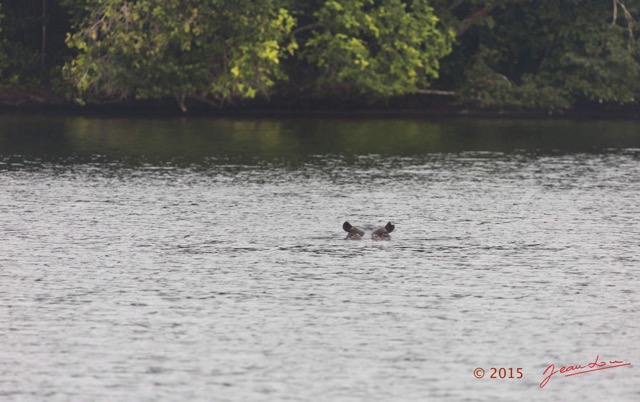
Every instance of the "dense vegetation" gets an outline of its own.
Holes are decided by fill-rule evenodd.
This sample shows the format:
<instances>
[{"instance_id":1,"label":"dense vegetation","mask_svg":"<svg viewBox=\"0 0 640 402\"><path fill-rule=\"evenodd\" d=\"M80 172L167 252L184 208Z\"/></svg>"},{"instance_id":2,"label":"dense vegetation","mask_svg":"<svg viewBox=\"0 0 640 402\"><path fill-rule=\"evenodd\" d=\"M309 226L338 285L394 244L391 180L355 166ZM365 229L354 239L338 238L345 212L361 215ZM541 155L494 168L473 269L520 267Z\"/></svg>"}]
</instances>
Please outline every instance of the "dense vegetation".
<instances>
[{"instance_id":1,"label":"dense vegetation","mask_svg":"<svg viewBox=\"0 0 640 402\"><path fill-rule=\"evenodd\" d=\"M217 106L246 99L276 97L290 99L353 99L366 102L417 93L453 95L457 104L488 108L562 110L585 104L637 105L640 98L640 47L634 23L640 7L636 2L620 0L266 0L15 0L0 2L0 94L22 93L43 98L62 95L79 103L174 98L182 110L195 103Z\"/></svg>"}]
</instances>

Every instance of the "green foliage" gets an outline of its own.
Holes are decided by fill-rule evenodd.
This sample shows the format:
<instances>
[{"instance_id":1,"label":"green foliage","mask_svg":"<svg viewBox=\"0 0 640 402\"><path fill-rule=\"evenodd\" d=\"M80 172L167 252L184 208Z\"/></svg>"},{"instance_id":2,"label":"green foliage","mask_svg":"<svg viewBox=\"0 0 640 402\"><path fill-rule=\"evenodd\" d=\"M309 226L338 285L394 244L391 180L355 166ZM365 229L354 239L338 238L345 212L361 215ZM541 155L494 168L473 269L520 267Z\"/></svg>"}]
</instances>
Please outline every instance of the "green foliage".
<instances>
[{"instance_id":1,"label":"green foliage","mask_svg":"<svg viewBox=\"0 0 640 402\"><path fill-rule=\"evenodd\" d=\"M604 25L583 24L582 26L567 33L551 62L539 74L551 85L561 86L577 100L582 99L592 101L622 104L635 102L640 92L640 65L634 56L638 54L638 48L630 51L625 36L626 30L616 26Z\"/></svg>"},{"instance_id":2,"label":"green foliage","mask_svg":"<svg viewBox=\"0 0 640 402\"><path fill-rule=\"evenodd\" d=\"M8 41L2 37L0 40L0 82L4 81L4 75L5 75L4 71L9 65L9 58L6 49L8 45ZM0 32L2 32L2 22L4 18L4 14L2 12L2 5L0 2Z\"/></svg>"},{"instance_id":3,"label":"green foliage","mask_svg":"<svg viewBox=\"0 0 640 402\"><path fill-rule=\"evenodd\" d=\"M41 58L39 52L30 49L3 38L0 42L0 83L5 86L28 90L36 87L42 84L42 77Z\"/></svg>"},{"instance_id":4,"label":"green foliage","mask_svg":"<svg viewBox=\"0 0 640 402\"><path fill-rule=\"evenodd\" d=\"M4 12L4 7L0 4L0 47L0 85L7 87L20 88L30 88L40 83L40 76L42 75L40 54L36 51L24 46L16 40L16 24L15 19L5 17Z\"/></svg>"},{"instance_id":5,"label":"green foliage","mask_svg":"<svg viewBox=\"0 0 640 402\"><path fill-rule=\"evenodd\" d=\"M64 67L65 75L77 90L79 100L110 98L159 98L174 96L183 107L185 98L224 101L266 95L276 83L288 80L290 71L283 71L282 61L288 59L294 68L305 69L305 61L318 69L314 80L323 93L336 93L352 95L371 94L385 97L413 92L428 85L430 79L437 77L439 59L451 49L452 33L439 30L438 20L425 0L370 0L324 1L317 4L280 0L268 0L257 2L250 0L140 0L136 1L112 0L89 0L84 10L76 2L72 12L80 21L73 32L67 36L67 44L78 52L77 56ZM307 36L294 39L292 32L297 24L292 15L311 21L314 28Z\"/></svg>"},{"instance_id":6,"label":"green foliage","mask_svg":"<svg viewBox=\"0 0 640 402\"><path fill-rule=\"evenodd\" d=\"M378 1L368 0L328 1L324 2L314 13L319 27L304 44L303 57L319 69L318 85L326 92L353 94L369 94L385 97L415 92L419 88L428 86L430 80L438 76L439 60L451 50L452 32L439 30L438 19L426 0L386 0Z\"/></svg>"},{"instance_id":7,"label":"green foliage","mask_svg":"<svg viewBox=\"0 0 640 402\"><path fill-rule=\"evenodd\" d=\"M193 0L142 0L134 2L119 0L91 0L91 12L67 39L68 45L78 50L78 56L65 66L66 77L73 82L81 97L133 97L141 99L174 96L183 108L185 98L192 97L203 99L211 98L220 101L254 97L259 93L266 93L276 80L285 78L279 66L280 58L292 48L287 39L295 21L285 9L279 7L276 0L255 2L250 0L211 0L206 2Z\"/></svg>"},{"instance_id":8,"label":"green foliage","mask_svg":"<svg viewBox=\"0 0 640 402\"><path fill-rule=\"evenodd\" d=\"M590 102L624 105L637 104L640 97L640 52L638 24L640 5L629 0L565 0L311 0L62 0L56 1L28 0L0 4L0 87L30 91L44 88L70 92L79 102L127 99L176 99L184 111L187 99L195 99L215 105L277 93L287 96L353 97L377 99L420 92L431 85L444 90L455 90L459 103L481 107L531 109L563 109Z\"/></svg>"},{"instance_id":9,"label":"green foliage","mask_svg":"<svg viewBox=\"0 0 640 402\"><path fill-rule=\"evenodd\" d=\"M70 27L68 23L66 8L57 1L28 0L2 2L2 18L0 22L0 82L3 86L27 92L38 92L45 89L55 81L59 81L59 75L60 67L69 52L64 43L64 36ZM78 3L84 0L72 0ZM71 0L62 0L66 3Z\"/></svg>"},{"instance_id":10,"label":"green foliage","mask_svg":"<svg viewBox=\"0 0 640 402\"><path fill-rule=\"evenodd\" d=\"M537 109L565 109L584 101L621 104L636 103L640 93L640 53L632 33L631 20L619 18L616 24L612 24L611 3L594 0L557 2L549 0L530 2L502 0L488 3L494 6L489 14L475 23L457 42L457 57L443 61L450 80L455 80L461 103L485 107L530 108ZM449 24L462 24L461 20L469 20L469 15L477 15L478 6L475 0L457 2L458 10L465 5L470 14L460 14L460 20L448 18ZM635 14L640 10L629 9ZM464 73L455 76L455 71Z\"/></svg>"},{"instance_id":11,"label":"green foliage","mask_svg":"<svg viewBox=\"0 0 640 402\"><path fill-rule=\"evenodd\" d=\"M504 75L498 73L491 67L492 63L499 59L499 52L482 47L475 56L473 63L465 70L466 77L464 84L459 88L458 101L463 104L472 105L487 108L546 109L565 109L571 106L571 101L568 93L563 87L550 86L538 77L530 74L523 76L520 84L513 83Z\"/></svg>"}]
</instances>

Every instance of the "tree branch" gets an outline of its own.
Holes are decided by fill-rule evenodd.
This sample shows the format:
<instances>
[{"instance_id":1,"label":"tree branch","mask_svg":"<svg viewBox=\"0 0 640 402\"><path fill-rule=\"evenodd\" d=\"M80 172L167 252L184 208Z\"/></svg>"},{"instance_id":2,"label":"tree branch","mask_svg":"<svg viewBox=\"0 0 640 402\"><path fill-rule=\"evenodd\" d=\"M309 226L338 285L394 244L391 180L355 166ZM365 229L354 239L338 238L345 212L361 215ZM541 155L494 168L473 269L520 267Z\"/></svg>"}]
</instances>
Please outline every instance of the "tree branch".
<instances>
[{"instance_id":1,"label":"tree branch","mask_svg":"<svg viewBox=\"0 0 640 402\"><path fill-rule=\"evenodd\" d=\"M455 96L455 92L451 91L434 90L424 89L417 89L415 93L427 95L449 96Z\"/></svg>"},{"instance_id":2,"label":"tree branch","mask_svg":"<svg viewBox=\"0 0 640 402\"><path fill-rule=\"evenodd\" d=\"M461 21L456 32L456 36L458 37L465 33L469 29L480 19L484 17L492 11L496 6L496 4L486 4L482 9L477 11L468 17Z\"/></svg>"},{"instance_id":3,"label":"tree branch","mask_svg":"<svg viewBox=\"0 0 640 402\"><path fill-rule=\"evenodd\" d=\"M177 94L174 95L174 96L179 106L181 111L184 113L186 113L188 109L187 108L185 102L185 95Z\"/></svg>"},{"instance_id":4,"label":"tree branch","mask_svg":"<svg viewBox=\"0 0 640 402\"><path fill-rule=\"evenodd\" d=\"M629 33L628 46L629 51L631 53L634 40L633 29L634 21L633 17L626 7L622 0L614 0L614 4L618 5L622 8L623 12L627 25L628 33ZM617 7L614 7L614 17L617 17Z\"/></svg>"},{"instance_id":5,"label":"tree branch","mask_svg":"<svg viewBox=\"0 0 640 402\"><path fill-rule=\"evenodd\" d=\"M205 96L191 96L190 98L201 102L209 105L213 107L213 108L220 109L222 106L222 104L217 103L212 100L209 99Z\"/></svg>"},{"instance_id":6,"label":"tree branch","mask_svg":"<svg viewBox=\"0 0 640 402\"><path fill-rule=\"evenodd\" d=\"M321 27L323 26L323 24L319 22L315 23L309 24L298 28L292 31L292 35L294 36L299 33Z\"/></svg>"}]
</instances>

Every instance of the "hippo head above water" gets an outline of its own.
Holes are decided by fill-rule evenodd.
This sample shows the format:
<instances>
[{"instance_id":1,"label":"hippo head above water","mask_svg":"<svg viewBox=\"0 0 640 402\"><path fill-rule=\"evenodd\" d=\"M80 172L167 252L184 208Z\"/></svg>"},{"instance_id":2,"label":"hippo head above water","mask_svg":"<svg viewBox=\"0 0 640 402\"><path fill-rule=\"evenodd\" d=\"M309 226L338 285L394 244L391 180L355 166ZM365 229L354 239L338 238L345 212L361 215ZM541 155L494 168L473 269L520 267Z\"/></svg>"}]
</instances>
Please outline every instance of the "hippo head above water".
<instances>
[{"instance_id":1,"label":"hippo head above water","mask_svg":"<svg viewBox=\"0 0 640 402\"><path fill-rule=\"evenodd\" d=\"M384 227L380 227L376 228L368 225L361 228L352 225L348 222L343 222L343 230L347 232L346 240L362 240L365 234L365 230L372 231L371 236L371 240L391 240L389 233L393 231L395 227L390 221Z\"/></svg>"}]
</instances>

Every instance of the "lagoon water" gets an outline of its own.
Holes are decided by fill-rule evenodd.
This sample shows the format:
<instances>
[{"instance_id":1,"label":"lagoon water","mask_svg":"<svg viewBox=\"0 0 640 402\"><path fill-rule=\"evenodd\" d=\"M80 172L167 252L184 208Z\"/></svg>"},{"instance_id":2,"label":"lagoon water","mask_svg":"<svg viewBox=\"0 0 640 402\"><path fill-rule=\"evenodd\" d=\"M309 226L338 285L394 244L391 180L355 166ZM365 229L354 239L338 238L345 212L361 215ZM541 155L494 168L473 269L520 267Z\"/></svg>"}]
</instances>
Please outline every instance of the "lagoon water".
<instances>
[{"instance_id":1,"label":"lagoon water","mask_svg":"<svg viewBox=\"0 0 640 402\"><path fill-rule=\"evenodd\" d=\"M444 120L244 119L141 120L2 116L0 126L0 401L387 401L640 400L640 122ZM345 241L341 225L347 219L354 225L396 223L391 242ZM547 366L587 365L596 359L612 368L570 376L558 372L540 389ZM494 368L521 368L522 378L489 378ZM485 378L474 378L474 369L484 368Z\"/></svg>"}]
</instances>

